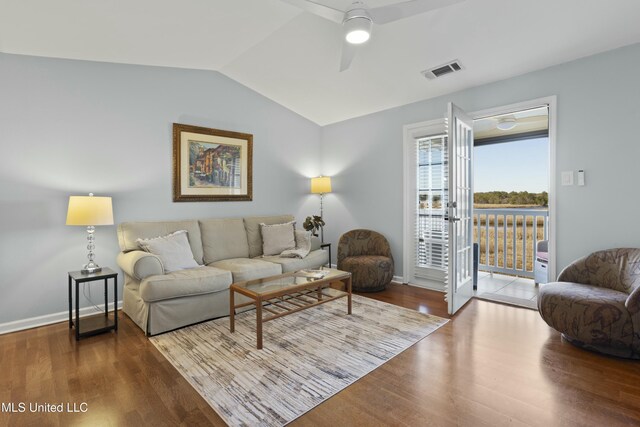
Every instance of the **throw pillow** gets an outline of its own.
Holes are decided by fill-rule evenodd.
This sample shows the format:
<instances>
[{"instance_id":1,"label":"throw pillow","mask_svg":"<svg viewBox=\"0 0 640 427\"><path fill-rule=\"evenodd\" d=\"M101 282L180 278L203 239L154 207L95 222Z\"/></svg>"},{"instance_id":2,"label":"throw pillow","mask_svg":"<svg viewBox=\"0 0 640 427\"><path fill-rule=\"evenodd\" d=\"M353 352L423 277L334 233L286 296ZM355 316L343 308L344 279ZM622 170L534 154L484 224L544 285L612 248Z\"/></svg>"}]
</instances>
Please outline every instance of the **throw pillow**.
<instances>
[{"instance_id":1,"label":"throw pillow","mask_svg":"<svg viewBox=\"0 0 640 427\"><path fill-rule=\"evenodd\" d=\"M165 273L191 268L200 267L195 260L188 240L188 234L186 230L180 230L167 235L154 238L144 239L137 239L136 241L143 250L159 257L163 265Z\"/></svg>"},{"instance_id":2,"label":"throw pillow","mask_svg":"<svg viewBox=\"0 0 640 427\"><path fill-rule=\"evenodd\" d=\"M280 224L269 225L262 223L260 225L263 242L263 256L278 255L285 250L295 248L296 244L294 232L295 226L295 221L291 221L291 222Z\"/></svg>"}]
</instances>

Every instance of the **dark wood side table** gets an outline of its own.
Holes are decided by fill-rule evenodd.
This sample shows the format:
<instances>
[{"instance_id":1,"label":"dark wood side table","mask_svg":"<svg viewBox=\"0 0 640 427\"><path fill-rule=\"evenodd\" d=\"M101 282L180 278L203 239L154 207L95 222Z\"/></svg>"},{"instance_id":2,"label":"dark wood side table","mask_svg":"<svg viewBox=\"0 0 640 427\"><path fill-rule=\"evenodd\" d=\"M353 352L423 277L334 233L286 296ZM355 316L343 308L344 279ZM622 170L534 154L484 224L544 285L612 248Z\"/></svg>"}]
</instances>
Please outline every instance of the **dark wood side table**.
<instances>
[{"instance_id":1,"label":"dark wood side table","mask_svg":"<svg viewBox=\"0 0 640 427\"><path fill-rule=\"evenodd\" d=\"M118 273L107 267L103 267L99 273L86 274L79 271L68 272L68 279L69 317L69 328L71 329L75 324L75 330L76 340L85 337L94 335L112 330L117 331L118 324L117 307L117 279ZM80 323L79 309L79 286L82 283L90 282L104 280L104 293L105 313L84 317ZM108 301L108 280L113 278L113 293L114 301L113 318L109 318ZM72 296L72 285L75 281L75 322L72 317L72 309L73 305Z\"/></svg>"},{"instance_id":2,"label":"dark wood side table","mask_svg":"<svg viewBox=\"0 0 640 427\"><path fill-rule=\"evenodd\" d=\"M320 245L320 247L321 249L328 248L329 257L329 261L328 265L330 269L331 267L331 243L324 243Z\"/></svg>"}]
</instances>

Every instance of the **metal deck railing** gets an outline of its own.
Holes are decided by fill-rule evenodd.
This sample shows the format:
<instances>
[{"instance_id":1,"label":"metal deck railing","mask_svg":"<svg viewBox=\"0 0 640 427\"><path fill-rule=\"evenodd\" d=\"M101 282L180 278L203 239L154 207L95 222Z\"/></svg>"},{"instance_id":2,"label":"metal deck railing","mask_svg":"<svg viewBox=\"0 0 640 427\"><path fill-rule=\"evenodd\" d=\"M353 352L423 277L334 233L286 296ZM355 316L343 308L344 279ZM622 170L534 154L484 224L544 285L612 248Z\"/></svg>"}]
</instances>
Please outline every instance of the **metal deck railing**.
<instances>
[{"instance_id":1,"label":"metal deck railing","mask_svg":"<svg viewBox=\"0 0 640 427\"><path fill-rule=\"evenodd\" d=\"M474 209L474 242L479 244L479 270L533 278L534 274L534 261L536 253L536 243L541 240L546 240L548 235L548 211L544 209Z\"/></svg>"}]
</instances>

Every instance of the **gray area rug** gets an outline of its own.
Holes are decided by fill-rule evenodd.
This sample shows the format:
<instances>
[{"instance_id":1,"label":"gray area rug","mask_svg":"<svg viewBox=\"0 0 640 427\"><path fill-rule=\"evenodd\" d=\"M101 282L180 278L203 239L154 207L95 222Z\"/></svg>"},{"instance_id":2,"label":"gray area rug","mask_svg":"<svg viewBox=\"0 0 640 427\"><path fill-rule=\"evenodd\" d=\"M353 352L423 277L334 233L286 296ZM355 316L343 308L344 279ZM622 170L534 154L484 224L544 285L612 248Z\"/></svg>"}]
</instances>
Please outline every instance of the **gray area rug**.
<instances>
[{"instance_id":1,"label":"gray area rug","mask_svg":"<svg viewBox=\"0 0 640 427\"><path fill-rule=\"evenodd\" d=\"M521 307L534 310L538 310L536 302L531 300L497 294L496 293L484 292L484 293L477 295L476 298L493 302L498 302Z\"/></svg>"},{"instance_id":2,"label":"gray area rug","mask_svg":"<svg viewBox=\"0 0 640 427\"><path fill-rule=\"evenodd\" d=\"M229 318L222 318L149 338L158 349L228 424L233 426L256 425L272 426L283 425L295 419L389 360L445 324L449 320L362 297L353 295L353 315L346 315L346 297L265 323L263 327L264 349L256 350L255 310L236 315L235 333L229 333Z\"/></svg>"}]
</instances>

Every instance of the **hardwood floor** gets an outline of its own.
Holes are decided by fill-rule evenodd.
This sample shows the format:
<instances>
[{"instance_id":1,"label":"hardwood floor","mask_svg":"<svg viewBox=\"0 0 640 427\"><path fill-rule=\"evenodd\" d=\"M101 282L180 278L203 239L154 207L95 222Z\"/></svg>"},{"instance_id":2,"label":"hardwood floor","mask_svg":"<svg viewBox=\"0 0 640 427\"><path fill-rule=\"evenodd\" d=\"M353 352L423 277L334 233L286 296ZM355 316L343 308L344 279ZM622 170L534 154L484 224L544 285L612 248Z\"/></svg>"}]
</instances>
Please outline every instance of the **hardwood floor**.
<instances>
[{"instance_id":1,"label":"hardwood floor","mask_svg":"<svg viewBox=\"0 0 640 427\"><path fill-rule=\"evenodd\" d=\"M292 423L296 426L395 425L476 426L525 425L546 426L597 426L640 425L640 363L606 357L580 350L561 340L559 334L547 327L535 311L482 301L473 300L445 326ZM26 413L0 413L0 425L21 426L64 425L116 426L171 425L224 425L223 421L164 358L127 317L121 314L118 334L104 334L76 342L65 323L0 336L0 403L27 404ZM447 318L442 294L412 287L393 284L386 291L366 296ZM28 404L37 403L88 405L86 413L29 413Z\"/></svg>"}]
</instances>

